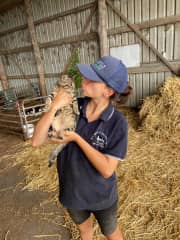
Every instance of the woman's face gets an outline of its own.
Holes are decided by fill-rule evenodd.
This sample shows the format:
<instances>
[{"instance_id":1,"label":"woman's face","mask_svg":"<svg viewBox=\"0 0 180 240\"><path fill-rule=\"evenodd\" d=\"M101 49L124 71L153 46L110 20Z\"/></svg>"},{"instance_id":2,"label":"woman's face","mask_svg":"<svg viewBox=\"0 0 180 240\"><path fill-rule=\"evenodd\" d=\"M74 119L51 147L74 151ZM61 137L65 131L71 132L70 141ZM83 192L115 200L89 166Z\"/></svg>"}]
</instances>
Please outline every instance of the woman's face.
<instances>
[{"instance_id":1,"label":"woman's face","mask_svg":"<svg viewBox=\"0 0 180 240\"><path fill-rule=\"evenodd\" d=\"M107 87L107 85L105 83L101 82L93 81L83 78L82 83L82 87L83 95L86 96L93 98L97 98L105 96L104 95L104 93Z\"/></svg>"}]
</instances>

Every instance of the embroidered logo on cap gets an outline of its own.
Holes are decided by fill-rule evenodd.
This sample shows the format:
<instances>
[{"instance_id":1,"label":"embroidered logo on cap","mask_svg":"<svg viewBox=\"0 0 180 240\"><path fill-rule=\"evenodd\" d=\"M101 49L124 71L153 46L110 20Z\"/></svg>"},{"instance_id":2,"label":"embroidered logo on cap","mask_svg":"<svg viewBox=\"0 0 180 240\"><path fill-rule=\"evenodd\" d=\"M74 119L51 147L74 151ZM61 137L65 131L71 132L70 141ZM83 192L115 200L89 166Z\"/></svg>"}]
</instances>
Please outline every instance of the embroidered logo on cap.
<instances>
[{"instance_id":1,"label":"embroidered logo on cap","mask_svg":"<svg viewBox=\"0 0 180 240\"><path fill-rule=\"evenodd\" d=\"M107 66L103 63L105 62L99 61L97 61L94 65L97 70L101 70L105 68Z\"/></svg>"}]
</instances>

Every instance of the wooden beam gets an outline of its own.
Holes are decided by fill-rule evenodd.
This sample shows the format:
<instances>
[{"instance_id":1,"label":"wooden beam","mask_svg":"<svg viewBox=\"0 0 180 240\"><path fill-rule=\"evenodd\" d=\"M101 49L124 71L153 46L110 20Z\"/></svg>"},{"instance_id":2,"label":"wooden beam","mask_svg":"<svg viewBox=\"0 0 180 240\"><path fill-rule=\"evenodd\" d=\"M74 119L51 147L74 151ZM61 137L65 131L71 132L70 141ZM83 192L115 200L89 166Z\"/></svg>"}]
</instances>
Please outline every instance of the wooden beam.
<instances>
[{"instance_id":1,"label":"wooden beam","mask_svg":"<svg viewBox=\"0 0 180 240\"><path fill-rule=\"evenodd\" d=\"M64 44L68 44L75 43L79 37L81 40L82 41L87 41L90 37L90 40L93 40L97 38L97 33L93 32L92 32L88 34L82 34L75 36L64 38L59 40L42 43L43 44L39 43L39 47L42 48L47 48L53 46L59 46ZM141 30L149 28L166 24L174 24L178 22L180 22L180 15L175 15L177 16L168 16L170 17L156 19L142 22L142 23L137 24L133 24L137 29ZM17 53L24 52L28 52L33 50L32 46L27 46L29 47L25 47L10 49L0 49L0 54L4 55ZM114 29L109 29L107 32L108 36L123 33L130 32L133 30L126 26L121 26L123 27L112 28ZM21 30L20 29L22 28L18 29L18 26L17 28L15 31ZM10 31L9 29L7 33L11 33L11 29ZM1 34L0 32L0 36L3 35L4 32L2 32ZM27 26L26 24L26 26L25 29Z\"/></svg>"},{"instance_id":2,"label":"wooden beam","mask_svg":"<svg viewBox=\"0 0 180 240\"><path fill-rule=\"evenodd\" d=\"M165 66L158 63L152 63L154 64L149 63L151 64L146 64L139 67L132 67L128 68L128 73L132 74L139 73L148 73L165 72L169 72L169 69ZM31 74L29 75L24 75L26 76L19 75L7 76L8 79L11 80L25 79L26 77L26 81L28 78L29 80L34 78L38 78L38 74ZM63 74L61 73L48 73L44 75L46 76L44 77L49 78L59 78L60 74ZM173 68L177 68L179 64L180 60L178 61L172 61L171 64L175 67Z\"/></svg>"},{"instance_id":3,"label":"wooden beam","mask_svg":"<svg viewBox=\"0 0 180 240\"><path fill-rule=\"evenodd\" d=\"M43 96L47 95L47 93L45 83L44 68L41 60L40 51L38 44L38 42L36 36L35 29L33 21L32 12L31 4L31 0L26 0L24 1L27 15L27 18L28 26L30 34L33 47L34 51L35 61L36 59L37 68L39 76L40 86L41 95Z\"/></svg>"},{"instance_id":4,"label":"wooden beam","mask_svg":"<svg viewBox=\"0 0 180 240\"><path fill-rule=\"evenodd\" d=\"M87 34L83 33L77 36L73 36L65 38L62 39L49 42L42 43L40 44L40 48L49 48L63 45L68 44L73 44L78 45L81 43L79 42L86 41L90 41L96 39L97 39L97 33L95 33L91 32L93 33L89 33Z\"/></svg>"},{"instance_id":5,"label":"wooden beam","mask_svg":"<svg viewBox=\"0 0 180 240\"><path fill-rule=\"evenodd\" d=\"M5 69L2 59L1 55L0 58L0 79L2 83L2 86L3 90L9 89L7 88L9 87L8 80Z\"/></svg>"},{"instance_id":6,"label":"wooden beam","mask_svg":"<svg viewBox=\"0 0 180 240\"><path fill-rule=\"evenodd\" d=\"M172 66L154 46L149 42L137 28L136 26L135 26L113 5L110 0L106 0L106 1L108 4L119 17L129 26L129 29L130 27L142 41L155 53L164 64L168 67L170 71L176 75L178 75L178 73L177 69L174 68L174 66Z\"/></svg>"},{"instance_id":7,"label":"wooden beam","mask_svg":"<svg viewBox=\"0 0 180 240\"><path fill-rule=\"evenodd\" d=\"M0 55L10 55L23 52L31 52L33 49L32 44L31 46L25 47L21 47L12 49L8 49L2 48L0 50Z\"/></svg>"},{"instance_id":8,"label":"wooden beam","mask_svg":"<svg viewBox=\"0 0 180 240\"><path fill-rule=\"evenodd\" d=\"M78 42L78 41L82 42L83 41L89 41L94 40L98 38L98 36L96 32L92 32L87 34L82 34L74 36L63 38L59 40L51 41L43 43L39 43L39 48L49 48L59 46L66 44L73 44ZM5 55L10 55L23 52L31 52L33 50L33 46L31 45L32 46L16 48L12 49L0 49L0 54Z\"/></svg>"},{"instance_id":9,"label":"wooden beam","mask_svg":"<svg viewBox=\"0 0 180 240\"><path fill-rule=\"evenodd\" d=\"M10 80L17 80L24 79L29 81L34 78L38 78L40 76L37 74L26 74L25 76L23 75L14 75L8 76L6 77ZM47 73L46 75L45 73L45 78L58 77L59 77L59 73Z\"/></svg>"},{"instance_id":10,"label":"wooden beam","mask_svg":"<svg viewBox=\"0 0 180 240\"><path fill-rule=\"evenodd\" d=\"M147 21L141 22L142 23L132 24L135 26L140 30L147 29L153 27L170 24L174 24L178 22L180 22L180 15L172 15L174 16L169 16L162 18L155 19ZM58 16L54 15L47 18L45 18L38 20L34 22L34 25L36 25L50 21L54 20L59 17L65 16L70 14L70 10L68 11L58 14L62 16ZM124 27L119 27L108 30L108 35L112 35L120 33L131 32L132 30L127 26L122 26ZM0 33L0 37L6 35L6 34L10 34L14 32L26 29L28 26L27 24L23 24L25 25L18 26L11 29L5 30L1 32ZM88 8L93 6L93 3L89 3L91 4L84 5L79 7L71 10L71 14L75 13L88 9Z\"/></svg>"},{"instance_id":11,"label":"wooden beam","mask_svg":"<svg viewBox=\"0 0 180 240\"><path fill-rule=\"evenodd\" d=\"M82 34L75 36L68 37L58 40L42 43L43 44L39 43L39 47L42 48L48 48L54 46L60 46L64 44L69 44L77 42L79 38L83 41L93 40L97 38L98 36L96 32L92 32L87 34ZM141 30L149 28L166 24L173 24L177 22L180 22L180 15L176 15L178 16L172 16L165 18L161 18L153 20L145 21L141 23L137 24L132 24L140 30ZM10 49L0 49L0 54L4 55L17 53L24 52L28 52L32 51L33 48L32 45L31 46L18 48ZM112 28L114 29L109 29L107 32L108 36L133 31L127 26L121 26L123 27ZM1 32L0 35L1 37Z\"/></svg>"},{"instance_id":12,"label":"wooden beam","mask_svg":"<svg viewBox=\"0 0 180 240\"><path fill-rule=\"evenodd\" d=\"M107 14L106 1L104 0L99 0L98 3L98 33L99 37L100 53L100 57L106 56L109 55L108 46L107 29Z\"/></svg>"},{"instance_id":13,"label":"wooden beam","mask_svg":"<svg viewBox=\"0 0 180 240\"><path fill-rule=\"evenodd\" d=\"M59 13L53 15L48 17L45 17L41 19L34 21L34 24L35 26L40 24L52 21L58 19L58 18L73 14L77 14L75 13L80 12L93 7L95 3L96 2L92 2L87 4L86 4L73 9L72 9ZM28 24L24 24L24 25L19 26L0 32L0 37L4 35L8 34L28 28Z\"/></svg>"},{"instance_id":14,"label":"wooden beam","mask_svg":"<svg viewBox=\"0 0 180 240\"><path fill-rule=\"evenodd\" d=\"M24 1L22 0L4 0L0 1L0 13L3 12L4 12L22 3Z\"/></svg>"},{"instance_id":15,"label":"wooden beam","mask_svg":"<svg viewBox=\"0 0 180 240\"><path fill-rule=\"evenodd\" d=\"M157 64L155 65L151 65L136 67L132 67L128 68L128 73L130 74L145 73L149 73L164 72L169 72L169 68L168 67L164 65ZM178 65L176 64L171 65L176 69L177 67L178 69Z\"/></svg>"},{"instance_id":16,"label":"wooden beam","mask_svg":"<svg viewBox=\"0 0 180 240\"><path fill-rule=\"evenodd\" d=\"M143 30L146 29L163 25L172 24L176 24L174 23L180 22L180 15L175 15L177 16L172 16L161 18L151 20L142 22L137 24L131 24L139 30ZM130 32L133 30L127 26L121 26L123 27L119 27L111 29L108 30L108 36L122 33Z\"/></svg>"}]
</instances>

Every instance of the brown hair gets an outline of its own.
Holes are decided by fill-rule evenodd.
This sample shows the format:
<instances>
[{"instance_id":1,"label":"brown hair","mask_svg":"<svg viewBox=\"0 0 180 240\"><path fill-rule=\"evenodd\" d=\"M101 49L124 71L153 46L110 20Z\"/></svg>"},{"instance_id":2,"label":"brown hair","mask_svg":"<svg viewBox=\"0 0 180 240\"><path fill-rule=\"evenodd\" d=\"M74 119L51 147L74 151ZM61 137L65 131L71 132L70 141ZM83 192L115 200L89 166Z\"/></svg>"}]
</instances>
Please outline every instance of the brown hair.
<instances>
[{"instance_id":1,"label":"brown hair","mask_svg":"<svg viewBox=\"0 0 180 240\"><path fill-rule=\"evenodd\" d=\"M115 92L115 94L111 96L111 100L116 104L118 104L122 105L126 103L128 99L132 92L132 88L129 84L124 91L123 93L119 93Z\"/></svg>"}]
</instances>

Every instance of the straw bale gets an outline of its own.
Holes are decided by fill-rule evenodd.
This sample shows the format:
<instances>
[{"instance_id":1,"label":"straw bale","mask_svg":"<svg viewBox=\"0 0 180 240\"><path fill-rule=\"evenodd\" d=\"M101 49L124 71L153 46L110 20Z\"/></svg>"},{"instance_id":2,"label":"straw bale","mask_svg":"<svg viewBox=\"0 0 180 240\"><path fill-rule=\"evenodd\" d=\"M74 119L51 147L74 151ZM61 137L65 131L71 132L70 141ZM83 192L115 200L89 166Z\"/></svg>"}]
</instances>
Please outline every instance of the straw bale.
<instances>
[{"instance_id":1,"label":"straw bale","mask_svg":"<svg viewBox=\"0 0 180 240\"><path fill-rule=\"evenodd\" d=\"M176 77L169 77L165 82L164 86L159 89L159 94L154 95L146 98L140 111L140 119L142 122L142 126L145 131L149 134L149 136L160 138L170 139L175 142L179 140L180 134L180 78Z\"/></svg>"},{"instance_id":2,"label":"straw bale","mask_svg":"<svg viewBox=\"0 0 180 240\"><path fill-rule=\"evenodd\" d=\"M120 199L119 206L119 216L118 220L126 239L159 239L178 239L179 233L179 216L180 212L179 205L180 198L179 191L180 174L178 170L179 166L180 153L178 151L178 147L171 142L150 140L144 133L140 132L129 136L129 152L126 161L119 166L117 171L118 181L118 186Z\"/></svg>"}]
</instances>

